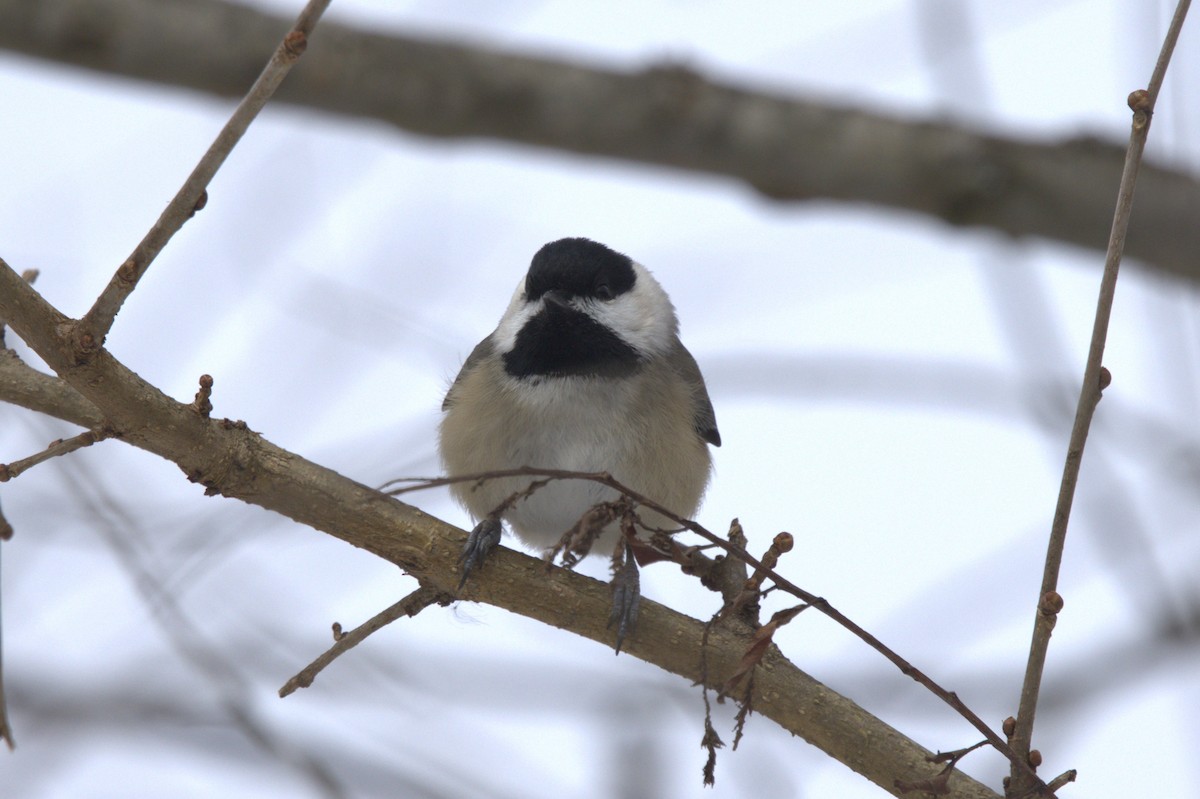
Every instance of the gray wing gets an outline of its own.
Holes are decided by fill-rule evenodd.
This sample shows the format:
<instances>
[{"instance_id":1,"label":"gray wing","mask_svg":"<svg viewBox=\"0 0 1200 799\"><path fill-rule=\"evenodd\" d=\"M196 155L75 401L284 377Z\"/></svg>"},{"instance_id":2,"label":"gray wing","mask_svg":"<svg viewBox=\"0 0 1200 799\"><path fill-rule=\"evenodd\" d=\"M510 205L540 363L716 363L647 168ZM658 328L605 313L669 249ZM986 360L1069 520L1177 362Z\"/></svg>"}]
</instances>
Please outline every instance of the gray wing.
<instances>
[{"instance_id":1,"label":"gray wing","mask_svg":"<svg viewBox=\"0 0 1200 799\"><path fill-rule=\"evenodd\" d=\"M685 346L677 338L675 347L667 357L669 363L685 380L692 389L693 405L693 423L696 430L703 440L714 446L720 446L721 442L714 411L704 380L697 363Z\"/></svg>"},{"instance_id":2,"label":"gray wing","mask_svg":"<svg viewBox=\"0 0 1200 799\"><path fill-rule=\"evenodd\" d=\"M475 346L464 362L459 372L444 398L442 406L443 411L448 410L454 403L456 390L466 375L483 360L492 354L494 347L492 334Z\"/></svg>"}]
</instances>

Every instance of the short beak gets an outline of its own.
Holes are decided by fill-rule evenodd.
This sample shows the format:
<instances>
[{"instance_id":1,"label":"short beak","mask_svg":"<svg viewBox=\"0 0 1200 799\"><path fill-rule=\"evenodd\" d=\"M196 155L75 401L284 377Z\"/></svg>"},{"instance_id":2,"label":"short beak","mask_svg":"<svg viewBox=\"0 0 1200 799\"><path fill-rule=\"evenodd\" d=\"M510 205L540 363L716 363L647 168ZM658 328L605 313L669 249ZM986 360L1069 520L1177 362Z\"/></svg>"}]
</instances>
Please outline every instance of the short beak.
<instances>
[{"instance_id":1,"label":"short beak","mask_svg":"<svg viewBox=\"0 0 1200 799\"><path fill-rule=\"evenodd\" d=\"M555 307L561 309L571 309L568 296L563 292L559 290L551 290L546 292L543 296L546 305Z\"/></svg>"}]
</instances>

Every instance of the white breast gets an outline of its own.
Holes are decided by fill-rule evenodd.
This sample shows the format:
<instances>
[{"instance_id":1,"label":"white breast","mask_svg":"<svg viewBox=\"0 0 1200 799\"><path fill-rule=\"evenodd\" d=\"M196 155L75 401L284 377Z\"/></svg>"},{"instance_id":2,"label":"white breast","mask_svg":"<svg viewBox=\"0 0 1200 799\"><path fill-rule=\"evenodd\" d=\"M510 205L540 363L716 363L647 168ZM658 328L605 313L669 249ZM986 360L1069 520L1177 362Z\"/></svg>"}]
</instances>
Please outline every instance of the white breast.
<instances>
[{"instance_id":1,"label":"white breast","mask_svg":"<svg viewBox=\"0 0 1200 799\"><path fill-rule=\"evenodd\" d=\"M628 478L631 442L620 433L633 405L629 394L634 380L602 381L589 378L555 378L520 393L523 416L531 422L528 435L515 442L511 451L512 465L586 472L608 472L618 479ZM554 481L514 507L505 517L522 539L536 547L552 546L592 505L617 498L614 491L591 481L563 480Z\"/></svg>"},{"instance_id":2,"label":"white breast","mask_svg":"<svg viewBox=\"0 0 1200 799\"><path fill-rule=\"evenodd\" d=\"M498 364L488 364L465 380L442 426L442 453L449 474L464 474L525 467L609 473L619 481L686 516L694 512L707 482L710 463L706 446L692 428L688 415L663 413L664 407L687 407L686 387L647 378L645 374L612 380L584 377L559 377L517 382L503 373ZM515 532L530 545L541 548L553 545L596 503L617 498L614 491L588 480L556 480L519 502L503 516ZM456 485L454 493L476 519L483 518L511 496L529 486L531 478L508 478ZM608 554L618 534L614 526L596 543L595 553ZM677 464L664 463L666 454L682 448L695 456ZM663 519L645 519L651 526L665 526ZM449 424L452 415L471 423Z\"/></svg>"}]
</instances>

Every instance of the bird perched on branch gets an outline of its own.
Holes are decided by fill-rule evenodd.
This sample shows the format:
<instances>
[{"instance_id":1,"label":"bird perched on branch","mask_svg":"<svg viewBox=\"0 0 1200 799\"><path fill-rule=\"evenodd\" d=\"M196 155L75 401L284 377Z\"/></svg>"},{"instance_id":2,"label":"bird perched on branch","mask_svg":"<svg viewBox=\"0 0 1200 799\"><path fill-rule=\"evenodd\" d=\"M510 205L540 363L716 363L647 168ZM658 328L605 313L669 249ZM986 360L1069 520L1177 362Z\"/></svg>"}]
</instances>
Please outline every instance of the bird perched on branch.
<instances>
[{"instance_id":1,"label":"bird perched on branch","mask_svg":"<svg viewBox=\"0 0 1200 799\"><path fill-rule=\"evenodd\" d=\"M714 411L697 363L679 339L676 313L666 293L646 268L624 255L587 238L566 238L544 245L534 256L495 331L473 348L444 399L439 451L450 476L521 468L607 473L623 485L685 518L695 513L712 471L708 445L721 445ZM543 549L556 546L597 505L613 509L619 493L601 483L580 479L554 480L527 493L534 476L510 476L455 484L451 490L477 522L461 559L464 582L500 541L502 519L526 544ZM655 532L679 527L648 509L638 507L632 524L628 512L604 516L588 537L598 552L612 553L624 526L637 533L627 541L627 551L643 563L666 555L652 541ZM636 613L636 567L626 558L635 586L617 586L618 648Z\"/></svg>"}]
</instances>

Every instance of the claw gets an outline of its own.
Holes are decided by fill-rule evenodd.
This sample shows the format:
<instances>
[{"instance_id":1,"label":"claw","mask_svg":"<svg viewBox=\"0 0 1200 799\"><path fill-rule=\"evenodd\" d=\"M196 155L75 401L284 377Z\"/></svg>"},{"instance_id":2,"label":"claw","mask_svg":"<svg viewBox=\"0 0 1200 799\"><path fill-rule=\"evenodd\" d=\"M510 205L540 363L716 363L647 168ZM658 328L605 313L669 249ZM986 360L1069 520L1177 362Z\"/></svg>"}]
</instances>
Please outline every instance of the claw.
<instances>
[{"instance_id":1,"label":"claw","mask_svg":"<svg viewBox=\"0 0 1200 799\"><path fill-rule=\"evenodd\" d=\"M640 602L640 574L631 548L627 545L623 564L615 572L612 580L613 602L607 627L611 628L615 622L617 626L615 652L619 654L625 636L633 630L636 624Z\"/></svg>"},{"instance_id":2,"label":"claw","mask_svg":"<svg viewBox=\"0 0 1200 799\"><path fill-rule=\"evenodd\" d=\"M502 526L498 519L488 517L479 522L470 533L461 555L457 558L461 568L461 575L457 590L461 591L470 575L481 567L489 555L499 543L501 538Z\"/></svg>"}]
</instances>

